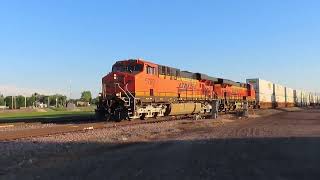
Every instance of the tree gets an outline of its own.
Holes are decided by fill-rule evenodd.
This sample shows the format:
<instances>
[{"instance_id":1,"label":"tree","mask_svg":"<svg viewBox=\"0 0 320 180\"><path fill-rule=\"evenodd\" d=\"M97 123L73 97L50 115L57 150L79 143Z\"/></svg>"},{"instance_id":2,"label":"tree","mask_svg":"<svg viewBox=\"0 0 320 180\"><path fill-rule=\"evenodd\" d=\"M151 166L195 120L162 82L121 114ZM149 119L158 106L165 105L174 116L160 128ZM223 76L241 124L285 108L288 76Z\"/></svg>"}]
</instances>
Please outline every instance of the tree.
<instances>
[{"instance_id":1,"label":"tree","mask_svg":"<svg viewBox=\"0 0 320 180\"><path fill-rule=\"evenodd\" d=\"M10 109L12 109L12 96L8 96L5 98L6 104Z\"/></svg>"},{"instance_id":2,"label":"tree","mask_svg":"<svg viewBox=\"0 0 320 180\"><path fill-rule=\"evenodd\" d=\"M5 106L5 99L3 95L1 93L0 98L0 106Z\"/></svg>"},{"instance_id":3,"label":"tree","mask_svg":"<svg viewBox=\"0 0 320 180\"><path fill-rule=\"evenodd\" d=\"M81 100L83 101L91 103L92 99L92 95L90 91L84 91L83 93L82 91Z\"/></svg>"},{"instance_id":4,"label":"tree","mask_svg":"<svg viewBox=\"0 0 320 180\"><path fill-rule=\"evenodd\" d=\"M52 100L50 96L44 96L43 95L42 100L39 101L47 105L48 105L48 101L50 102L49 107L52 102L53 100L54 102L53 98Z\"/></svg>"},{"instance_id":5,"label":"tree","mask_svg":"<svg viewBox=\"0 0 320 180\"><path fill-rule=\"evenodd\" d=\"M35 106L36 99L36 95L34 93L32 96L27 98L27 105L28 107L33 106Z\"/></svg>"},{"instance_id":6,"label":"tree","mask_svg":"<svg viewBox=\"0 0 320 180\"><path fill-rule=\"evenodd\" d=\"M93 104L97 105L99 102L99 96L93 99L92 100L92 104Z\"/></svg>"},{"instance_id":7,"label":"tree","mask_svg":"<svg viewBox=\"0 0 320 180\"><path fill-rule=\"evenodd\" d=\"M54 106L58 105L58 107L61 106L65 106L67 98L66 96L58 94L50 96L47 97L45 99L46 104L48 100L48 97L49 97L50 101L50 106Z\"/></svg>"},{"instance_id":8,"label":"tree","mask_svg":"<svg viewBox=\"0 0 320 180\"><path fill-rule=\"evenodd\" d=\"M19 109L23 107L25 107L25 97L20 95L16 97L16 108Z\"/></svg>"},{"instance_id":9,"label":"tree","mask_svg":"<svg viewBox=\"0 0 320 180\"><path fill-rule=\"evenodd\" d=\"M66 106L67 98L65 95L60 95L58 98L58 104L64 107Z\"/></svg>"}]
</instances>

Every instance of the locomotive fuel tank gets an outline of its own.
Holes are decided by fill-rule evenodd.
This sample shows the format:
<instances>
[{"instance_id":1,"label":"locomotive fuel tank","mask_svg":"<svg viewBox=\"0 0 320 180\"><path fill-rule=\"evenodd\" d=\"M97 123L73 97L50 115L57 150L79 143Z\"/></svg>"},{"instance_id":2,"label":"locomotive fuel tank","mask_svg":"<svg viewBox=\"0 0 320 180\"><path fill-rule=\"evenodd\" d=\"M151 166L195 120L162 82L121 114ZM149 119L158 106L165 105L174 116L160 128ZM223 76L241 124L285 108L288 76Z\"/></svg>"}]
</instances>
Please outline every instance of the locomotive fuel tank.
<instances>
[{"instance_id":1,"label":"locomotive fuel tank","mask_svg":"<svg viewBox=\"0 0 320 180\"><path fill-rule=\"evenodd\" d=\"M178 115L197 114L201 112L201 103L195 103L189 102L191 103L175 103L170 105L170 111L169 115L171 116Z\"/></svg>"}]
</instances>

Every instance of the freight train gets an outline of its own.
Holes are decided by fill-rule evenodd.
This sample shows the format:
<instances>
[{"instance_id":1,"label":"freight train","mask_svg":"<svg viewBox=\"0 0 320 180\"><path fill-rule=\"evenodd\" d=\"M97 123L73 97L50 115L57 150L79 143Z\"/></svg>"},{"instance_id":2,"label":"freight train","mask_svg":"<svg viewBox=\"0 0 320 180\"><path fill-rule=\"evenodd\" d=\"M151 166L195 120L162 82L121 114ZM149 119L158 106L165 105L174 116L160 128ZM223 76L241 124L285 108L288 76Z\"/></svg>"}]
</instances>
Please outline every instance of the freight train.
<instances>
[{"instance_id":1,"label":"freight train","mask_svg":"<svg viewBox=\"0 0 320 180\"><path fill-rule=\"evenodd\" d=\"M182 71L176 68L160 65L139 59L128 59L130 60L117 61L112 67L112 71L102 79L102 89L96 111L97 118L101 119L119 121L124 120L153 118L167 116L192 115L204 115L213 112L213 102L219 102L218 112L226 112L243 109L244 105L249 108L270 108L300 106L320 105L320 95L304 91L294 90L290 88L260 79L247 79L246 83L235 82L227 79L212 77L202 73L194 73L187 71Z\"/></svg>"},{"instance_id":2,"label":"freight train","mask_svg":"<svg viewBox=\"0 0 320 180\"><path fill-rule=\"evenodd\" d=\"M230 80L212 77L202 73L194 73L145 61L140 59L130 59L116 62L112 68L112 72L102 78L102 91L98 105L96 110L96 114L99 119L103 119L119 121L127 119L139 119L152 118L166 116L173 116L193 114L209 114L212 110L212 101L219 101L219 111L226 112L241 109L245 103L252 108L257 108L256 96L253 84L236 82Z\"/></svg>"}]
</instances>

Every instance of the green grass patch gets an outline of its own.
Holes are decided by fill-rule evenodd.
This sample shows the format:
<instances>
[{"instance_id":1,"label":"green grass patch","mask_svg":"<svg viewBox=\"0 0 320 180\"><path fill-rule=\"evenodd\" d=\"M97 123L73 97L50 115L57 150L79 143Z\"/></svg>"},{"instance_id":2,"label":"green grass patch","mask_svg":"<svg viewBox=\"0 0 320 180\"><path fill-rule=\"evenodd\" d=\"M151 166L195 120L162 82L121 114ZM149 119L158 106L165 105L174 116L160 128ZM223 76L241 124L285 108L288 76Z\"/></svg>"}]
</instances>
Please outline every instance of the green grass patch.
<instances>
[{"instance_id":1,"label":"green grass patch","mask_svg":"<svg viewBox=\"0 0 320 180\"><path fill-rule=\"evenodd\" d=\"M12 112L0 113L0 121L1 123L1 119L13 119L11 120L18 119L25 119L44 118L55 118L71 116L81 116L92 115L95 113L92 111L49 111L47 112Z\"/></svg>"}]
</instances>

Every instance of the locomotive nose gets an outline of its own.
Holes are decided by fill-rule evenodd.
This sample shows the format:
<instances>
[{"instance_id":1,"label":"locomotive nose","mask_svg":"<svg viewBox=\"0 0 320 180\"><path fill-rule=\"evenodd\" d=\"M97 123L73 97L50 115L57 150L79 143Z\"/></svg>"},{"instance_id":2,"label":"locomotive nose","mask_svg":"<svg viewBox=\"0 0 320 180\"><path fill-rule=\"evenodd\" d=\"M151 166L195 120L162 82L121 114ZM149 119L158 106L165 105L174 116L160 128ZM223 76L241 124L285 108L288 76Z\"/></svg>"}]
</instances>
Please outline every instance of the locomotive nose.
<instances>
[{"instance_id":1,"label":"locomotive nose","mask_svg":"<svg viewBox=\"0 0 320 180\"><path fill-rule=\"evenodd\" d=\"M117 72L112 72L114 73L110 73L103 81L103 85L104 84L106 94L117 94L123 90L120 89L127 90L132 91L134 86L134 76L130 74L123 73Z\"/></svg>"},{"instance_id":2,"label":"locomotive nose","mask_svg":"<svg viewBox=\"0 0 320 180\"><path fill-rule=\"evenodd\" d=\"M130 74L124 73L113 73L111 76L111 82L115 83L119 83L121 85L125 85L131 82L132 82L132 81L134 78L134 76Z\"/></svg>"},{"instance_id":3,"label":"locomotive nose","mask_svg":"<svg viewBox=\"0 0 320 180\"><path fill-rule=\"evenodd\" d=\"M113 83L125 84L124 79L124 75L117 73L113 73L110 78L110 82Z\"/></svg>"}]
</instances>

